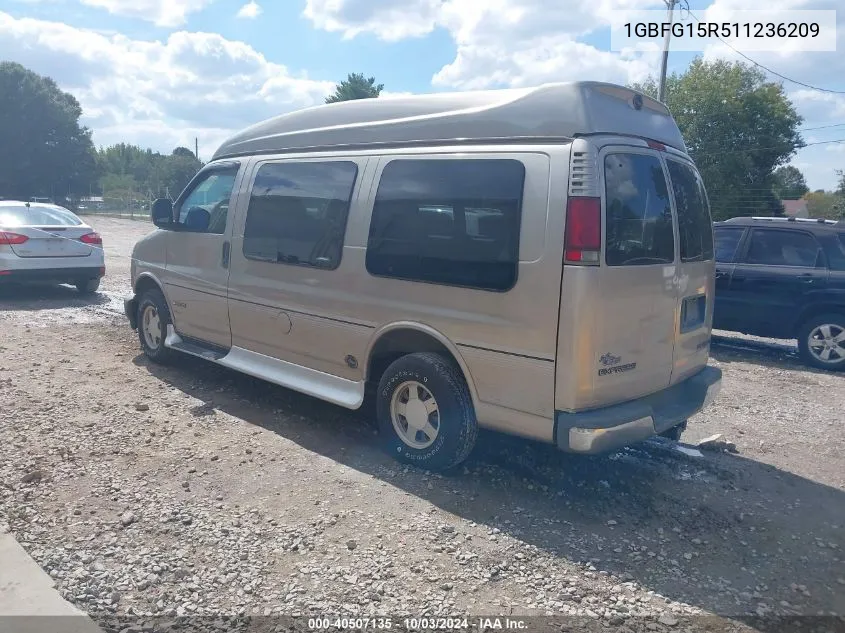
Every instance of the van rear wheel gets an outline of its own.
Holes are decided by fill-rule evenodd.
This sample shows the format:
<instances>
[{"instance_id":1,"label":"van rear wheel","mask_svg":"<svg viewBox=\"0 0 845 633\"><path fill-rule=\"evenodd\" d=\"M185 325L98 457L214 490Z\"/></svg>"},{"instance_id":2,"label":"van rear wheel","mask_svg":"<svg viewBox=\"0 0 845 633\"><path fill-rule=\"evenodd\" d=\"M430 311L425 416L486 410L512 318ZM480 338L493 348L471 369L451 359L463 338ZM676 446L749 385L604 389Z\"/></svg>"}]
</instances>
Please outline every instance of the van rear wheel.
<instances>
[{"instance_id":1,"label":"van rear wheel","mask_svg":"<svg viewBox=\"0 0 845 633\"><path fill-rule=\"evenodd\" d=\"M393 362L382 375L376 397L377 420L386 450L399 461L437 472L446 471L458 465L466 459L474 446L479 430L472 401L466 381L458 368L450 360L439 354L426 352L406 355Z\"/></svg>"}]
</instances>

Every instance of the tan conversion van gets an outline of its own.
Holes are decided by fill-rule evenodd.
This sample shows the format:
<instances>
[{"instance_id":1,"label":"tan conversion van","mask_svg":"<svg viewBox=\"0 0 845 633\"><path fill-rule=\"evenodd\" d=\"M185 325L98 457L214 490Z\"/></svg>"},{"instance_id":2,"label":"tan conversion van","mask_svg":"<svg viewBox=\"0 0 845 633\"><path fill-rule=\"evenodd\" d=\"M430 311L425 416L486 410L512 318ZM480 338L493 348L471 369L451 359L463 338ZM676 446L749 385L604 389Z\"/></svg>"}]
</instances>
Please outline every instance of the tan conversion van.
<instances>
[{"instance_id":1,"label":"tan conversion van","mask_svg":"<svg viewBox=\"0 0 845 633\"><path fill-rule=\"evenodd\" d=\"M689 418L713 400L720 386L721 371L707 366L714 300L713 232L706 192L669 111L661 104L628 88L584 81L523 89L362 100L314 107L259 123L228 140L174 203L159 199L152 210L157 230L136 244L132 259L133 298L126 301L126 313L147 356L158 363L184 352L354 410L372 396L385 447L397 458L435 471L450 468L468 457L480 426L535 439L578 453L604 452L660 434L677 437Z\"/></svg>"}]
</instances>

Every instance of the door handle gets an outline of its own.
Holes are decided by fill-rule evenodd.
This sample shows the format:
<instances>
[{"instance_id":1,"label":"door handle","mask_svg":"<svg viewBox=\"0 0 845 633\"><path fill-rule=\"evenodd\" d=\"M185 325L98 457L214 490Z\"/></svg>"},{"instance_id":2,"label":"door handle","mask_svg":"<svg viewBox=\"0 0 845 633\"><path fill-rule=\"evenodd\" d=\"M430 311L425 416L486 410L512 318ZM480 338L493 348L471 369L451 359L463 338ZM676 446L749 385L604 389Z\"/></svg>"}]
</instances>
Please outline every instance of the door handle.
<instances>
[{"instance_id":1,"label":"door handle","mask_svg":"<svg viewBox=\"0 0 845 633\"><path fill-rule=\"evenodd\" d=\"M230 243L228 240L223 242L222 249L222 254L221 263L223 268L228 268L230 260Z\"/></svg>"},{"instance_id":2,"label":"door handle","mask_svg":"<svg viewBox=\"0 0 845 633\"><path fill-rule=\"evenodd\" d=\"M799 279L802 283L807 284L813 284L815 280L815 279L812 275L808 274L803 274L799 276Z\"/></svg>"}]
</instances>

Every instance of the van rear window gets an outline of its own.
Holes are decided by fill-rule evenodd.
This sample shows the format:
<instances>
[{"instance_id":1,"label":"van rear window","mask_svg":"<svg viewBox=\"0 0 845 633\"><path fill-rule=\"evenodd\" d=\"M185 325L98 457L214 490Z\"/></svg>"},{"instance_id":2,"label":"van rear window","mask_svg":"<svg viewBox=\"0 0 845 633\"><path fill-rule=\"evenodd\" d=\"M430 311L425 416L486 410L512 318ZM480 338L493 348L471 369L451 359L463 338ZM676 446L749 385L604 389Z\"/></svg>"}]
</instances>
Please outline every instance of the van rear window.
<instances>
[{"instance_id":1,"label":"van rear window","mask_svg":"<svg viewBox=\"0 0 845 633\"><path fill-rule=\"evenodd\" d=\"M613 153L605 156L606 210L606 230L605 259L608 266L628 266L672 263L674 259L674 237L671 207L667 185L662 166L657 157L645 154Z\"/></svg>"},{"instance_id":2,"label":"van rear window","mask_svg":"<svg viewBox=\"0 0 845 633\"><path fill-rule=\"evenodd\" d=\"M666 160L675 198L678 221L680 242L679 246L681 262L709 260L713 258L713 229L709 206L704 187L700 177L691 166L671 160Z\"/></svg>"}]
</instances>

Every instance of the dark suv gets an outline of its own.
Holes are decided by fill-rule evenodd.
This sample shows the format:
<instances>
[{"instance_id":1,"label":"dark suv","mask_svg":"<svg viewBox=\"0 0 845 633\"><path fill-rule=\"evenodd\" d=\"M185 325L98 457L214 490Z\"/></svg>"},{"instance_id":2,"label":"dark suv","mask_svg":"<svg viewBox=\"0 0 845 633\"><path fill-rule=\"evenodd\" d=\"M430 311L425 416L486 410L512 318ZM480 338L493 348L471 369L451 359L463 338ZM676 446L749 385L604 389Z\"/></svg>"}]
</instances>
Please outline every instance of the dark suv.
<instances>
[{"instance_id":1,"label":"dark suv","mask_svg":"<svg viewBox=\"0 0 845 633\"><path fill-rule=\"evenodd\" d=\"M809 365L830 370L845 370L845 222L788 218L751 218L743 217L715 223L714 228L717 267L714 328L773 338L797 339L801 356Z\"/></svg>"}]
</instances>

